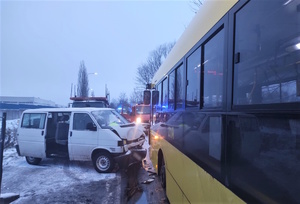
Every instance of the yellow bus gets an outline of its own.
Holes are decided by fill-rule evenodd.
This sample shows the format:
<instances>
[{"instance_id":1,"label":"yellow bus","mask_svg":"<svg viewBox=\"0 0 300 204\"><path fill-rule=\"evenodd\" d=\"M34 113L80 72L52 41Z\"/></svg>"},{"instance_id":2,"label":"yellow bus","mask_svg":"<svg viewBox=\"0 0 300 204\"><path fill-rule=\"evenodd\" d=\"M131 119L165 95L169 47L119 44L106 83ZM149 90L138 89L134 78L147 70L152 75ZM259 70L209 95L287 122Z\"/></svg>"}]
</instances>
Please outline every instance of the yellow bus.
<instances>
[{"instance_id":1,"label":"yellow bus","mask_svg":"<svg viewBox=\"0 0 300 204\"><path fill-rule=\"evenodd\" d=\"M151 126L150 143L150 157L168 197L170 203L300 203L300 0L205 0L199 10L153 78L152 82L153 88L159 91L159 99L157 104L153 104L155 125Z\"/></svg>"}]
</instances>

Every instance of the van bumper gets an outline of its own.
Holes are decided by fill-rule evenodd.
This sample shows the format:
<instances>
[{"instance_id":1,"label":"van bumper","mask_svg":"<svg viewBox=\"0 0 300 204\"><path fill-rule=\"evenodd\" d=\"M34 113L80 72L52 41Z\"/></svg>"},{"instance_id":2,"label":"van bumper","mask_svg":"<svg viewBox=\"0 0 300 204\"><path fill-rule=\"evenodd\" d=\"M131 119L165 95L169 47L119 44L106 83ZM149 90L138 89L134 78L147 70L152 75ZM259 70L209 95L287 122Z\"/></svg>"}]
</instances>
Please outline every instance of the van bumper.
<instances>
[{"instance_id":1,"label":"van bumper","mask_svg":"<svg viewBox=\"0 0 300 204\"><path fill-rule=\"evenodd\" d=\"M127 166L128 166L131 155L131 151L129 149L126 153L118 156L114 157L115 162L119 165L119 167L123 169L123 168L127 168Z\"/></svg>"},{"instance_id":2,"label":"van bumper","mask_svg":"<svg viewBox=\"0 0 300 204\"><path fill-rule=\"evenodd\" d=\"M116 163L118 163L118 164L121 169L125 169L129 167L128 166L132 165L131 164L140 162L146 157L147 151L146 149L133 149L129 150L124 154L117 156L114 158Z\"/></svg>"},{"instance_id":3,"label":"van bumper","mask_svg":"<svg viewBox=\"0 0 300 204\"><path fill-rule=\"evenodd\" d=\"M147 152L147 150L143 148L138 148L140 149L131 149L131 155L130 159L131 157L130 163L129 165L133 163L141 162L146 156Z\"/></svg>"}]
</instances>

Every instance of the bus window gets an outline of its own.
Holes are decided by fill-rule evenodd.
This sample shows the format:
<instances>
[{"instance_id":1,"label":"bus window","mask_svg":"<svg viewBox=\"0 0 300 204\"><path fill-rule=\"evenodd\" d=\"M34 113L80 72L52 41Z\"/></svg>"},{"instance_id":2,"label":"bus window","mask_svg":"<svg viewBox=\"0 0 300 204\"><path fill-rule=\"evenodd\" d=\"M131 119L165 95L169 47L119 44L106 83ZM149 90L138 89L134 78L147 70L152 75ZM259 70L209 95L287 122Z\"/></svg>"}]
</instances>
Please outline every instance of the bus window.
<instances>
[{"instance_id":1,"label":"bus window","mask_svg":"<svg viewBox=\"0 0 300 204\"><path fill-rule=\"evenodd\" d=\"M221 151L221 146L222 138L221 140L222 130L222 120L221 116L210 116L205 119L205 114L199 113L195 113L187 112L182 114L184 123L192 128L184 130L184 141L183 143L185 151L194 161L200 165L208 168L208 170L212 170L217 173L221 172L220 171Z\"/></svg>"},{"instance_id":2,"label":"bus window","mask_svg":"<svg viewBox=\"0 0 300 204\"><path fill-rule=\"evenodd\" d=\"M203 95L204 100L203 105L205 107L221 107L223 99L223 84L224 62L224 30L222 29L211 39L204 45L204 77L203 88L204 86Z\"/></svg>"},{"instance_id":3,"label":"bus window","mask_svg":"<svg viewBox=\"0 0 300 204\"><path fill-rule=\"evenodd\" d=\"M236 13L235 38L235 55L240 56L238 61L235 62L234 69L234 104L238 105L251 104L259 104L282 103L295 102L300 101L299 87L300 69L299 61L300 57L300 44L299 9L299 1L277 1L270 3L270 1L251 1L242 9ZM251 15L254 11L256 15Z\"/></svg>"},{"instance_id":4,"label":"bus window","mask_svg":"<svg viewBox=\"0 0 300 204\"><path fill-rule=\"evenodd\" d=\"M261 201L268 202L275 201L283 203L297 203L300 199L299 193L293 191L300 188L299 180L297 175L300 173L298 167L300 151L297 147L297 137L299 138L300 119L292 116L283 115L280 117L270 114L264 114L250 117L241 116L230 119L231 123L228 127L229 132L228 136L230 137L229 144L230 156L228 161L231 161L230 166L230 182L233 188L238 188L257 198Z\"/></svg>"},{"instance_id":5,"label":"bus window","mask_svg":"<svg viewBox=\"0 0 300 204\"><path fill-rule=\"evenodd\" d=\"M162 103L162 99L161 101L162 97L161 98L162 94L162 83L159 83L157 86L157 90L159 93L158 100L158 104L156 106L156 111L161 111Z\"/></svg>"},{"instance_id":6,"label":"bus window","mask_svg":"<svg viewBox=\"0 0 300 204\"><path fill-rule=\"evenodd\" d=\"M162 83L162 109L163 111L168 109L168 78L166 78Z\"/></svg>"},{"instance_id":7,"label":"bus window","mask_svg":"<svg viewBox=\"0 0 300 204\"><path fill-rule=\"evenodd\" d=\"M175 108L178 109L184 108L183 104L184 100L184 69L183 64L176 69L176 100L176 104Z\"/></svg>"},{"instance_id":8,"label":"bus window","mask_svg":"<svg viewBox=\"0 0 300 204\"><path fill-rule=\"evenodd\" d=\"M199 107L200 101L200 83L201 63L201 49L199 48L191 54L187 59L187 67L186 76L187 80L186 93L186 107Z\"/></svg>"},{"instance_id":9,"label":"bus window","mask_svg":"<svg viewBox=\"0 0 300 204\"><path fill-rule=\"evenodd\" d=\"M169 78L169 84L168 88L169 86L168 103L168 109L172 109L174 110L175 93L175 71L173 70L170 74L168 78Z\"/></svg>"}]
</instances>

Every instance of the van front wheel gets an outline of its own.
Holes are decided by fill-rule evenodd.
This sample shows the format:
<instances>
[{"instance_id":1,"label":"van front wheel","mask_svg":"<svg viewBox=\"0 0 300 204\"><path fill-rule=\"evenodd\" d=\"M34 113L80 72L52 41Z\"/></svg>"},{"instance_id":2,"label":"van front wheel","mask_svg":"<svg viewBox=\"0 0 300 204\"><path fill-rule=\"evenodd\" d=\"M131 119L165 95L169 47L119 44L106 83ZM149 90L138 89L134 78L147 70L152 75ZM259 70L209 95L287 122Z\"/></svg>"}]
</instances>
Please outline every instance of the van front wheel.
<instances>
[{"instance_id":1,"label":"van front wheel","mask_svg":"<svg viewBox=\"0 0 300 204\"><path fill-rule=\"evenodd\" d=\"M100 173L108 173L112 171L114 167L114 161L112 157L109 153L105 152L98 152L93 158L93 164L96 171Z\"/></svg>"},{"instance_id":2,"label":"van front wheel","mask_svg":"<svg viewBox=\"0 0 300 204\"><path fill-rule=\"evenodd\" d=\"M26 156L26 159L27 163L31 164L32 165L38 165L41 161L43 159L39 158L38 158Z\"/></svg>"}]
</instances>

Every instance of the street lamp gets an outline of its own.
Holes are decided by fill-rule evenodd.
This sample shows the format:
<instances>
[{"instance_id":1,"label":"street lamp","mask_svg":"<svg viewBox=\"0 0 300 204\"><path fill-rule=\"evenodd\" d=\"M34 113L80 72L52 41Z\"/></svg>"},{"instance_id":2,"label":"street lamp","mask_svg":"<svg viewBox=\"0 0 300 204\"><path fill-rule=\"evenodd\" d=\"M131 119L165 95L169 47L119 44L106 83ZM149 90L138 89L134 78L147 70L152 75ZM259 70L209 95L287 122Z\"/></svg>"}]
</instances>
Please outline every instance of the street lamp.
<instances>
[{"instance_id":1,"label":"street lamp","mask_svg":"<svg viewBox=\"0 0 300 204\"><path fill-rule=\"evenodd\" d=\"M98 75L98 73L96 72L92 72L94 73L88 73L88 75ZM94 90L92 89L90 89L91 93L91 96L94 97Z\"/></svg>"},{"instance_id":2,"label":"street lamp","mask_svg":"<svg viewBox=\"0 0 300 204\"><path fill-rule=\"evenodd\" d=\"M98 75L98 73L96 72L92 73L88 73L88 75L92 74L93 75Z\"/></svg>"}]
</instances>

